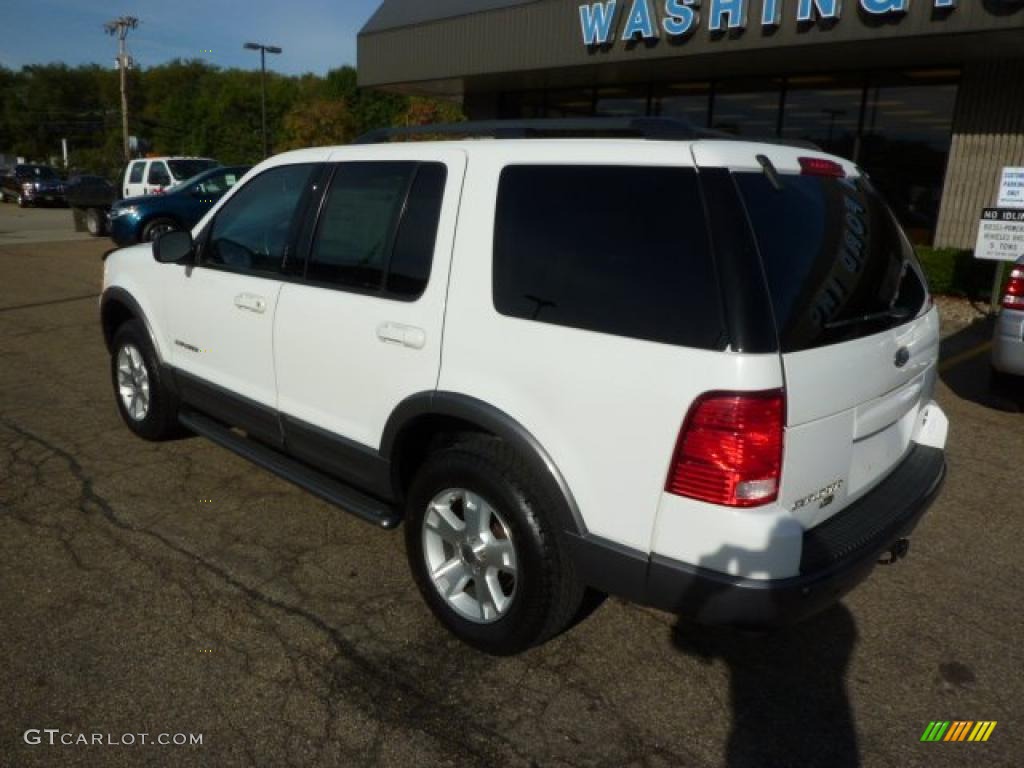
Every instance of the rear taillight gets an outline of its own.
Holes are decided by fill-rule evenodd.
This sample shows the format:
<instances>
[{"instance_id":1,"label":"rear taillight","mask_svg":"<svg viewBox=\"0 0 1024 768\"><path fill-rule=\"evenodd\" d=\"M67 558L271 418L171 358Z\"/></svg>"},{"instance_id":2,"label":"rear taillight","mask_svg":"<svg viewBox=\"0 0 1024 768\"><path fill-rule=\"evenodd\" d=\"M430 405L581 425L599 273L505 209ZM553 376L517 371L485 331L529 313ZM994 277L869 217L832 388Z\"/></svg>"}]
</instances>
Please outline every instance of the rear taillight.
<instances>
[{"instance_id":1,"label":"rear taillight","mask_svg":"<svg viewBox=\"0 0 1024 768\"><path fill-rule=\"evenodd\" d=\"M778 496L781 473L785 416L785 395L782 389L764 392L742 393L709 393L699 398L691 408L679 436L666 484L666 492L714 504L736 507L753 507L775 501Z\"/></svg>"},{"instance_id":2,"label":"rear taillight","mask_svg":"<svg viewBox=\"0 0 1024 768\"><path fill-rule=\"evenodd\" d=\"M1001 305L1005 308L1017 310L1024 310L1024 267L1014 267L1011 272L1010 279Z\"/></svg>"},{"instance_id":3,"label":"rear taillight","mask_svg":"<svg viewBox=\"0 0 1024 768\"><path fill-rule=\"evenodd\" d=\"M845 178L846 174L845 170L841 164L831 160L820 158L800 157L798 160L801 170L802 175L817 176L833 178Z\"/></svg>"}]
</instances>

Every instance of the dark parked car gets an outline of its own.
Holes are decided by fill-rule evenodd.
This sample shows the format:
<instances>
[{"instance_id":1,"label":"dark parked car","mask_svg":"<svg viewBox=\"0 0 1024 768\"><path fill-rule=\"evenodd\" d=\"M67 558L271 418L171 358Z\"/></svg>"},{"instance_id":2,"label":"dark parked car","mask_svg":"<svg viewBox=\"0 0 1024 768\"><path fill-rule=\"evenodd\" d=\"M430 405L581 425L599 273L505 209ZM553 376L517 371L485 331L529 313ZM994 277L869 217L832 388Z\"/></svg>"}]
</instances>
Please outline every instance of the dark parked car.
<instances>
[{"instance_id":1,"label":"dark parked car","mask_svg":"<svg viewBox=\"0 0 1024 768\"><path fill-rule=\"evenodd\" d=\"M250 168L246 167L219 167L202 173L178 184L163 194L123 199L112 206L109 217L109 228L112 239L121 246L154 240L169 231L190 229L212 208L214 204L238 182Z\"/></svg>"},{"instance_id":2,"label":"dark parked car","mask_svg":"<svg viewBox=\"0 0 1024 768\"><path fill-rule=\"evenodd\" d=\"M16 202L22 208L30 205L47 204L66 205L65 185L57 171L49 166L33 164L18 164L11 172L0 179L0 200Z\"/></svg>"},{"instance_id":3,"label":"dark parked car","mask_svg":"<svg viewBox=\"0 0 1024 768\"><path fill-rule=\"evenodd\" d=\"M107 179L94 175L81 174L70 177L66 186L66 200L72 210L77 231L87 231L94 236L100 236L106 233L108 213L116 198L116 189Z\"/></svg>"}]
</instances>

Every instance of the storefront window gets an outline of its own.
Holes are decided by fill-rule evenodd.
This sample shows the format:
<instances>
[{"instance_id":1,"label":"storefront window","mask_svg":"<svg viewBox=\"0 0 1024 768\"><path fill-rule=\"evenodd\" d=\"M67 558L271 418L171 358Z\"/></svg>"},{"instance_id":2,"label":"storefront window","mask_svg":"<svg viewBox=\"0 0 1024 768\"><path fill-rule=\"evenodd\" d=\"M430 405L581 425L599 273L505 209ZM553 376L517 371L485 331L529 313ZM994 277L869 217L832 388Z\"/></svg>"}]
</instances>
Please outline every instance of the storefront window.
<instances>
[{"instance_id":1,"label":"storefront window","mask_svg":"<svg viewBox=\"0 0 1024 768\"><path fill-rule=\"evenodd\" d=\"M858 136L864 91L862 84L855 85L827 77L814 78L794 78L788 81L783 117L782 137L808 141L831 153L855 160L858 152Z\"/></svg>"},{"instance_id":2,"label":"storefront window","mask_svg":"<svg viewBox=\"0 0 1024 768\"><path fill-rule=\"evenodd\" d=\"M641 87L616 87L602 88L598 90L595 105L595 115L603 117L624 117L643 116L647 115L648 105L648 88L646 85Z\"/></svg>"},{"instance_id":3,"label":"storefront window","mask_svg":"<svg viewBox=\"0 0 1024 768\"><path fill-rule=\"evenodd\" d=\"M544 91L527 91L505 92L501 94L499 105L499 119L531 119L544 117L544 102L545 96Z\"/></svg>"},{"instance_id":4,"label":"storefront window","mask_svg":"<svg viewBox=\"0 0 1024 768\"><path fill-rule=\"evenodd\" d=\"M546 118L567 118L589 116L594 115L595 99L595 93L593 89L574 89L566 90L552 91L548 93L546 104Z\"/></svg>"},{"instance_id":5,"label":"storefront window","mask_svg":"<svg viewBox=\"0 0 1024 768\"><path fill-rule=\"evenodd\" d=\"M711 127L716 130L745 137L777 137L781 87L781 81L775 80L761 83L723 83L715 88L711 112Z\"/></svg>"},{"instance_id":6,"label":"storefront window","mask_svg":"<svg viewBox=\"0 0 1024 768\"><path fill-rule=\"evenodd\" d=\"M656 90L652 103L652 115L685 120L698 127L707 127L709 123L709 112L711 87L709 83L683 83L669 85Z\"/></svg>"},{"instance_id":7,"label":"storefront window","mask_svg":"<svg viewBox=\"0 0 1024 768\"><path fill-rule=\"evenodd\" d=\"M883 192L914 242L930 243L938 217L944 175L951 141L952 122L958 86L952 82L932 83L926 72L875 79L869 87L860 162Z\"/></svg>"}]
</instances>

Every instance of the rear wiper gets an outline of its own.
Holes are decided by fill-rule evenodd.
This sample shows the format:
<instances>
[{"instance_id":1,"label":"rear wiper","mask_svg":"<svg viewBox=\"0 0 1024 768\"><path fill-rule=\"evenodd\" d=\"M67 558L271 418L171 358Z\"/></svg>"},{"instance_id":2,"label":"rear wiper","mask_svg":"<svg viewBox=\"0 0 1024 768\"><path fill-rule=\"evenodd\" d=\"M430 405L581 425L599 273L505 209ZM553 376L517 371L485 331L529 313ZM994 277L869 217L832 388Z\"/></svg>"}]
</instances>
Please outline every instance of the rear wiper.
<instances>
[{"instance_id":1,"label":"rear wiper","mask_svg":"<svg viewBox=\"0 0 1024 768\"><path fill-rule=\"evenodd\" d=\"M891 308L891 309L883 311L852 318L830 322L825 324L824 328L828 330L890 319L891 320L903 321L911 319L913 315L913 311L906 308Z\"/></svg>"},{"instance_id":2,"label":"rear wiper","mask_svg":"<svg viewBox=\"0 0 1024 768\"><path fill-rule=\"evenodd\" d=\"M755 158L761 167L765 175L773 187L777 191L783 191L783 186L776 168L769 158L763 154L759 154Z\"/></svg>"}]
</instances>

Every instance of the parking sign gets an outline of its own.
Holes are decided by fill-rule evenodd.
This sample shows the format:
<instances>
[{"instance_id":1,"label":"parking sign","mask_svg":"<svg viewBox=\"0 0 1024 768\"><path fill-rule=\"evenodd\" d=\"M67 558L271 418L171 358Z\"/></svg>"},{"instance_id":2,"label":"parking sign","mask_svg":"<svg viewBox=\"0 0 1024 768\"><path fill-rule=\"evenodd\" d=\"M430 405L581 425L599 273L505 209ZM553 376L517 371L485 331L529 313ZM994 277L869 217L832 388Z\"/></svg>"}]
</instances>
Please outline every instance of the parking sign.
<instances>
[{"instance_id":1,"label":"parking sign","mask_svg":"<svg viewBox=\"0 0 1024 768\"><path fill-rule=\"evenodd\" d=\"M1001 209L1010 208L1024 208L1024 167L1007 167L1003 169L998 200L996 207Z\"/></svg>"}]
</instances>

